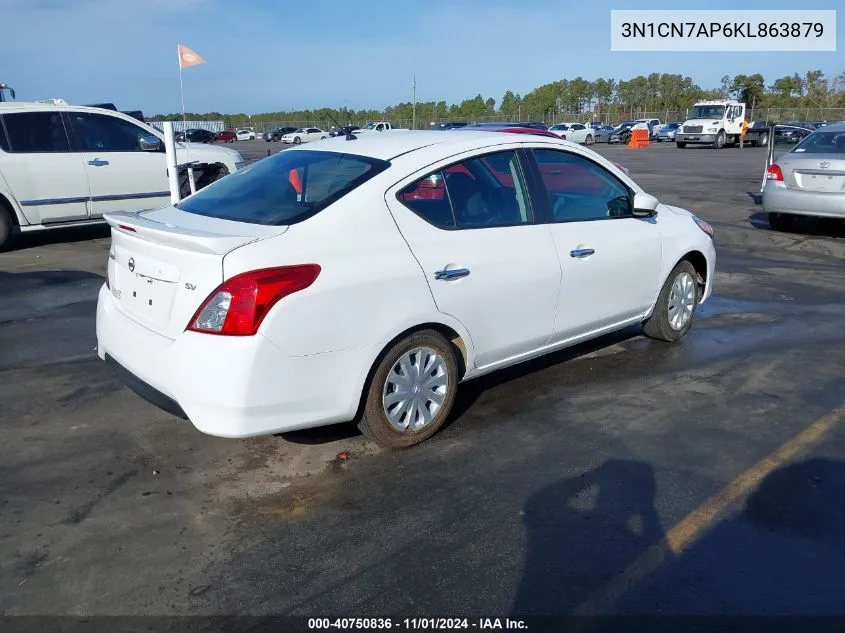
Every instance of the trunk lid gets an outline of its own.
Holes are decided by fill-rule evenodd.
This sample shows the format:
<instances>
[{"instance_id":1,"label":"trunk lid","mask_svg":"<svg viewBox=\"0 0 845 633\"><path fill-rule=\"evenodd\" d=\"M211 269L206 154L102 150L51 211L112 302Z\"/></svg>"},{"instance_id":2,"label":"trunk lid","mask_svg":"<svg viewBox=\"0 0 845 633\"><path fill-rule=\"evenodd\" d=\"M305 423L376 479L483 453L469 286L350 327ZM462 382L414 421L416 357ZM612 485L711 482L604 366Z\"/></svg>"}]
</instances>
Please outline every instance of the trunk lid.
<instances>
[{"instance_id":1,"label":"trunk lid","mask_svg":"<svg viewBox=\"0 0 845 633\"><path fill-rule=\"evenodd\" d=\"M841 154L819 153L815 154L791 152L778 159L777 164L782 168L785 184L789 187L811 192L836 193L845 193L845 157Z\"/></svg>"},{"instance_id":2,"label":"trunk lid","mask_svg":"<svg viewBox=\"0 0 845 633\"><path fill-rule=\"evenodd\" d=\"M135 213L121 212L105 214L105 219L112 228L112 242L109 254L108 269L109 286L116 303L125 314L140 324L172 340L185 329L192 316L213 290L223 282L223 258L231 251L256 241L284 233L288 227L257 225L210 218L182 211L171 206L152 211Z\"/></svg>"}]
</instances>

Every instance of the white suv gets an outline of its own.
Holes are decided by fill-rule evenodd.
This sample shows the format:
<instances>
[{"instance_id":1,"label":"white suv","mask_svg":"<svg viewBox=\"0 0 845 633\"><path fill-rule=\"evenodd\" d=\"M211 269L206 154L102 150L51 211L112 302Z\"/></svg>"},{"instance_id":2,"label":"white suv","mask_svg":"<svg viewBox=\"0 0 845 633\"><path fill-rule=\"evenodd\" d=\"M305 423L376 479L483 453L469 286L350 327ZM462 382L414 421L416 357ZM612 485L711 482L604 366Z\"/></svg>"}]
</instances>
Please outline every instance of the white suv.
<instances>
[{"instance_id":1,"label":"white suv","mask_svg":"<svg viewBox=\"0 0 845 633\"><path fill-rule=\"evenodd\" d=\"M2 103L0 107L0 249L6 244L14 230L27 231L102 222L103 213L114 211L142 211L169 205L170 197L162 132L117 111L96 108L36 103ZM243 159L237 151L215 146L177 143L177 162L182 163L193 161L223 164L212 174L205 174L204 179L218 179L243 167Z\"/></svg>"}]
</instances>

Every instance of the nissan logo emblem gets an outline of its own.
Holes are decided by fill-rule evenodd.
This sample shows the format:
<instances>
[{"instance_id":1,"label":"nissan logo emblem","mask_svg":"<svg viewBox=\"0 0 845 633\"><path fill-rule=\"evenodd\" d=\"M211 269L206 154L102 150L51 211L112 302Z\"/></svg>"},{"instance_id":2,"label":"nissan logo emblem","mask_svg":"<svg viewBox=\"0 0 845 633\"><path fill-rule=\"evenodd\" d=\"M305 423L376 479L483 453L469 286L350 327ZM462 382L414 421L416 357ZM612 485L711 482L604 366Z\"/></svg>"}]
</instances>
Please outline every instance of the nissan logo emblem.
<instances>
[{"instance_id":1,"label":"nissan logo emblem","mask_svg":"<svg viewBox=\"0 0 845 633\"><path fill-rule=\"evenodd\" d=\"M135 268L135 262L134 258L130 258L128 262L128 267L130 271L130 272L134 272Z\"/></svg>"},{"instance_id":2,"label":"nissan logo emblem","mask_svg":"<svg viewBox=\"0 0 845 633\"><path fill-rule=\"evenodd\" d=\"M829 167L830 165L831 164L827 161L821 161L820 163L819 161L818 167L821 169L825 169Z\"/></svg>"}]
</instances>

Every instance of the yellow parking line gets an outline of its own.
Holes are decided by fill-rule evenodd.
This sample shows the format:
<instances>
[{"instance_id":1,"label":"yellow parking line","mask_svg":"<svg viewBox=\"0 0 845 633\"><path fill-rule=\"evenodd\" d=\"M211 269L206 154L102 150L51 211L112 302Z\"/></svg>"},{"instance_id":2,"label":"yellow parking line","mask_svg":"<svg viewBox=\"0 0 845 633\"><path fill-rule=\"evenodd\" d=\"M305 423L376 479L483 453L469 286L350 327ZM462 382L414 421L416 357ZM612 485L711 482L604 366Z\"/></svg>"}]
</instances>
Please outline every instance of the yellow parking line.
<instances>
[{"instance_id":1,"label":"yellow parking line","mask_svg":"<svg viewBox=\"0 0 845 633\"><path fill-rule=\"evenodd\" d=\"M612 581L593 594L575 610L576 615L603 615L609 606L629 590L659 568L667 558L678 555L690 546L708 529L713 525L729 506L752 491L770 474L801 453L821 442L828 433L845 419L845 405L842 405L816 421L810 426L752 467L742 473L719 492L710 498L668 531L662 540L648 549Z\"/></svg>"}]
</instances>

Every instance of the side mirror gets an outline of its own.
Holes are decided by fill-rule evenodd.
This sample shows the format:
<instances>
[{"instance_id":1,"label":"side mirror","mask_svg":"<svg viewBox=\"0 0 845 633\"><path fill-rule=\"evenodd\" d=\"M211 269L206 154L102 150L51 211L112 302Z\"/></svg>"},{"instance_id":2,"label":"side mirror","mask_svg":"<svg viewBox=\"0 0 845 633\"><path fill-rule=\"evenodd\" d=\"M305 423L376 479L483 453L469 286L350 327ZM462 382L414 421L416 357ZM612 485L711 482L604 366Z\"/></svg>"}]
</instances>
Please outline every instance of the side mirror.
<instances>
[{"instance_id":1,"label":"side mirror","mask_svg":"<svg viewBox=\"0 0 845 633\"><path fill-rule=\"evenodd\" d=\"M139 148L143 151L159 151L161 147L161 141L157 137L153 136L148 136L139 138Z\"/></svg>"},{"instance_id":2,"label":"side mirror","mask_svg":"<svg viewBox=\"0 0 845 633\"><path fill-rule=\"evenodd\" d=\"M647 193L640 192L635 194L632 213L636 217L644 218L656 216L657 212L657 208L660 204L658 199Z\"/></svg>"}]
</instances>

